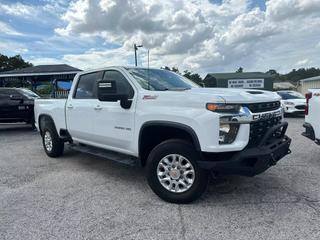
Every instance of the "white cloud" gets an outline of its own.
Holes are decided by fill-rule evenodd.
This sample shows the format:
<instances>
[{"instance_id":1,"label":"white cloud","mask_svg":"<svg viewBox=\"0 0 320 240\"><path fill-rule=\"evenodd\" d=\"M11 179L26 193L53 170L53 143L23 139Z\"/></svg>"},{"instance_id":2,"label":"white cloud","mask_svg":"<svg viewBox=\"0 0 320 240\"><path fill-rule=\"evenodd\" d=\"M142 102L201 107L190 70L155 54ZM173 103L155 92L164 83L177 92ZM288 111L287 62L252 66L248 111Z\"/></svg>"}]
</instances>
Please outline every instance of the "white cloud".
<instances>
[{"instance_id":1,"label":"white cloud","mask_svg":"<svg viewBox=\"0 0 320 240\"><path fill-rule=\"evenodd\" d=\"M300 67L304 67L309 65L311 62L309 59L305 59L298 61L296 64L296 66Z\"/></svg>"},{"instance_id":2,"label":"white cloud","mask_svg":"<svg viewBox=\"0 0 320 240\"><path fill-rule=\"evenodd\" d=\"M19 18L23 18L32 21L37 21L39 24L39 21L43 23L47 23L55 17L60 17L61 14L66 11L69 1L67 0L42 0L39 4L33 5L30 3L26 4L21 2L7 3L0 3L0 14L6 15ZM56 20L58 19L53 19Z\"/></svg>"},{"instance_id":3,"label":"white cloud","mask_svg":"<svg viewBox=\"0 0 320 240\"><path fill-rule=\"evenodd\" d=\"M82 54L70 54L64 55L63 60L64 61L71 65L76 66L84 70L92 68L98 68L106 66L127 65L129 57L133 54L126 49L124 48L117 48L119 49L105 50L100 50L98 51L94 49L91 49Z\"/></svg>"},{"instance_id":4,"label":"white cloud","mask_svg":"<svg viewBox=\"0 0 320 240\"><path fill-rule=\"evenodd\" d=\"M28 51L27 47L23 44L16 43L11 41L0 41L0 53L4 54L13 55L20 54L20 55L28 52Z\"/></svg>"},{"instance_id":5,"label":"white cloud","mask_svg":"<svg viewBox=\"0 0 320 240\"><path fill-rule=\"evenodd\" d=\"M245 70L264 71L274 67L280 71L286 71L298 66L305 66L320 63L320 56L314 50L314 46L319 45L320 27L320 0L266 0L266 11L250 7L253 0L222 0L222 4L214 4L205 0L184 0L178 1L164 0L160 1L154 0L74 0L70 4L63 0L46 0L42 7L19 4L1 4L0 9L7 14L23 16L42 15L41 10L46 14L53 13L60 17L64 24L58 24L55 30L60 42L56 47L57 55L63 53L63 57L47 58L41 55L39 60L32 59L39 62L64 62L85 69L117 64L126 65L133 60L133 43L143 44L145 48L150 49L150 64L157 67L165 65L178 67L182 70L188 68L194 71L204 72L209 71L233 71L241 65ZM89 39L98 39L105 41L94 49L84 44L78 45L77 52L83 47L83 52L79 54L67 52L70 41L85 43ZM139 57L146 66L146 51L139 48ZM110 42L121 47L114 49L107 49ZM50 42L50 49L54 49L56 42ZM15 30L9 27L4 34ZM42 47L49 41L42 41ZM22 8L14 11L18 5ZM63 45L63 40L68 44Z\"/></svg>"},{"instance_id":6,"label":"white cloud","mask_svg":"<svg viewBox=\"0 0 320 240\"><path fill-rule=\"evenodd\" d=\"M169 65L195 69L214 69L229 70L241 65L248 69L266 70L270 66L278 66L280 70L288 69L295 65L301 60L301 56L307 52L311 54L309 63L319 63L319 58L316 54L312 54L307 45L315 41L313 45L319 44L315 38L320 34L318 16L320 9L320 0L270 0L266 2L266 12L257 8L249 9L250 0L224 0L220 5L198 0L173 2L168 0L159 1L153 0L118 1L110 0L93 1L79 0L72 3L62 18L66 23L65 27L56 29L57 34L70 35L100 36L108 42L114 42L123 46L118 55L111 54L111 51L88 51L78 57L85 57L88 62L103 58L108 53L108 57L116 57L116 62L125 63L130 55L125 51L130 51L134 42L141 43L147 48L151 49L152 64L156 66ZM144 54L141 59L146 59ZM77 58L76 54L71 57ZM286 54L285 58L282 54Z\"/></svg>"},{"instance_id":7,"label":"white cloud","mask_svg":"<svg viewBox=\"0 0 320 240\"><path fill-rule=\"evenodd\" d=\"M62 60L57 58L53 58L41 57L40 58L35 56L32 56L28 58L28 61L35 65L40 65L55 64L59 64L66 63L66 62Z\"/></svg>"},{"instance_id":8,"label":"white cloud","mask_svg":"<svg viewBox=\"0 0 320 240\"><path fill-rule=\"evenodd\" d=\"M33 12L34 12L34 8L32 7L18 2L18 3L11 4L7 4L1 3L0 7L0 11L6 14L16 16L24 16L24 17L28 16L32 16Z\"/></svg>"},{"instance_id":9,"label":"white cloud","mask_svg":"<svg viewBox=\"0 0 320 240\"><path fill-rule=\"evenodd\" d=\"M2 34L16 36L20 36L24 35L22 33L18 32L13 28L9 25L5 23L0 21L0 33Z\"/></svg>"},{"instance_id":10,"label":"white cloud","mask_svg":"<svg viewBox=\"0 0 320 240\"><path fill-rule=\"evenodd\" d=\"M266 2L267 12L267 16L271 19L275 21L290 20L293 18L295 18L308 15L319 15L320 7L320 0L269 0Z\"/></svg>"}]
</instances>

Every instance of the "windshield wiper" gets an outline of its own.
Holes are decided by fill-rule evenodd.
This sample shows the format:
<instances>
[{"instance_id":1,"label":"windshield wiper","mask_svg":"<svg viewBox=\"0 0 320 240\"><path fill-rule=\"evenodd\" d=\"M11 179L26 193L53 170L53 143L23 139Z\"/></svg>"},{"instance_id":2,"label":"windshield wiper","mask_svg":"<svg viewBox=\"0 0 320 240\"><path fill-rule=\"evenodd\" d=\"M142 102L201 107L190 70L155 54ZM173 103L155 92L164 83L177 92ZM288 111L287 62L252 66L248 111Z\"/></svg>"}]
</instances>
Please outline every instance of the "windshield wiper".
<instances>
[{"instance_id":1,"label":"windshield wiper","mask_svg":"<svg viewBox=\"0 0 320 240\"><path fill-rule=\"evenodd\" d=\"M171 88L168 90L173 91L182 91L189 90L192 88L188 87L179 87L175 88Z\"/></svg>"},{"instance_id":2,"label":"windshield wiper","mask_svg":"<svg viewBox=\"0 0 320 240\"><path fill-rule=\"evenodd\" d=\"M180 87L182 88L176 87L178 88L160 88L156 90L159 91L180 91L189 90L192 88L188 87L184 87L186 88Z\"/></svg>"}]
</instances>

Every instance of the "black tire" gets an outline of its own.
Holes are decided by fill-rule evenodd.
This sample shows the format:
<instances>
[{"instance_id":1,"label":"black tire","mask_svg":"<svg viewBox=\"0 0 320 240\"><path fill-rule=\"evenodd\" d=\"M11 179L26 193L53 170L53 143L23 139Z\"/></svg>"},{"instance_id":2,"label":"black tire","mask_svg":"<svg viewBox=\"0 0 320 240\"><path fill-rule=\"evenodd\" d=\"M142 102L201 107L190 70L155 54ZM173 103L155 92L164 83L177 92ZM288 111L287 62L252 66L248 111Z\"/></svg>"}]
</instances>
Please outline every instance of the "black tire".
<instances>
[{"instance_id":1,"label":"black tire","mask_svg":"<svg viewBox=\"0 0 320 240\"><path fill-rule=\"evenodd\" d=\"M147 162L146 171L148 183L152 190L162 199L168 202L175 203L189 203L199 198L206 189L208 182L208 173L206 170L198 168L197 162L200 158L200 154L197 152L192 144L186 141L178 139L170 139L172 140L167 140L161 143L154 148L149 155ZM191 164L194 170L194 179L193 183L190 188L183 192L173 192L166 189L159 181L157 171L158 165L161 159L171 154L177 154L182 156L188 160Z\"/></svg>"},{"instance_id":2,"label":"black tire","mask_svg":"<svg viewBox=\"0 0 320 240\"><path fill-rule=\"evenodd\" d=\"M44 149L46 153L49 157L54 157L52 158L58 157L62 155L64 150L64 141L61 140L59 136L53 123L51 122L46 122L42 130L42 141ZM46 134L49 134L51 138L52 146L53 147L49 148L46 146L45 140Z\"/></svg>"}]
</instances>

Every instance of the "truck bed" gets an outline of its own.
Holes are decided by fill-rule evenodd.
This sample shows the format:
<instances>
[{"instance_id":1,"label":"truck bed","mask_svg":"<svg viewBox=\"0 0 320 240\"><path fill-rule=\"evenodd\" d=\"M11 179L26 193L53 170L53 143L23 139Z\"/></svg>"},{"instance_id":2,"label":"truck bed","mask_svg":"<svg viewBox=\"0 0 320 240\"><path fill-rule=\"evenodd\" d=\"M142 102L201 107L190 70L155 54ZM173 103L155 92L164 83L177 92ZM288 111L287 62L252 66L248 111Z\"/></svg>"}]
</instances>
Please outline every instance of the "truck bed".
<instances>
[{"instance_id":1,"label":"truck bed","mask_svg":"<svg viewBox=\"0 0 320 240\"><path fill-rule=\"evenodd\" d=\"M65 107L67 99L44 99L40 98L35 100L34 110L35 114L35 124L38 130L39 130L39 120L40 114L42 115L46 115L52 118L54 122L57 129L57 132L59 132L59 129L66 129L65 112Z\"/></svg>"}]
</instances>

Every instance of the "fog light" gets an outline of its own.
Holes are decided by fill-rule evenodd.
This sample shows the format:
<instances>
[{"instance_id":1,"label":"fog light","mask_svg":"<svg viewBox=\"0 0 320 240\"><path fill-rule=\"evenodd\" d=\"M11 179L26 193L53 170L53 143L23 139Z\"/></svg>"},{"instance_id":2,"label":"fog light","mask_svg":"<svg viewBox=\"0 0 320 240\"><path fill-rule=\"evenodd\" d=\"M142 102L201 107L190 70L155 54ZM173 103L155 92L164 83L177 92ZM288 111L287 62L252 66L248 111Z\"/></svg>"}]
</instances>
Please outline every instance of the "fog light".
<instances>
[{"instance_id":1,"label":"fog light","mask_svg":"<svg viewBox=\"0 0 320 240\"><path fill-rule=\"evenodd\" d=\"M233 123L231 124L222 124L220 125L219 136L219 144L229 144L233 143L236 138L236 137L238 133L239 128L239 124Z\"/></svg>"}]
</instances>

